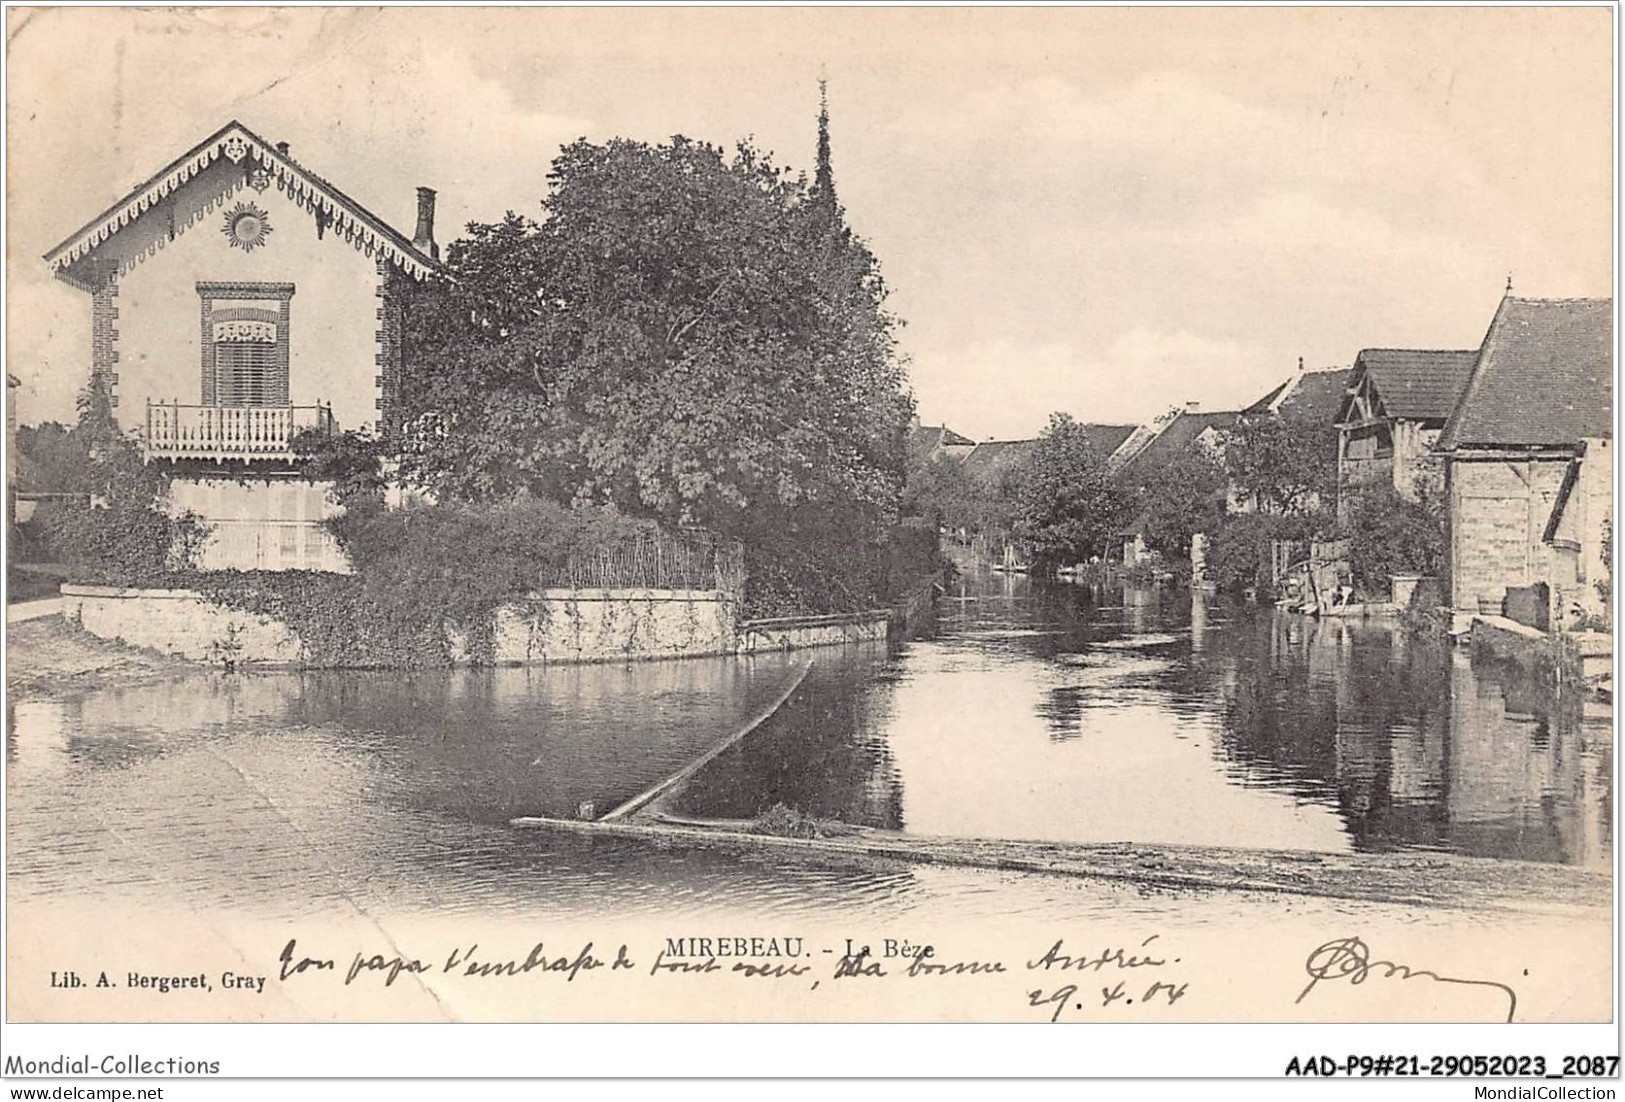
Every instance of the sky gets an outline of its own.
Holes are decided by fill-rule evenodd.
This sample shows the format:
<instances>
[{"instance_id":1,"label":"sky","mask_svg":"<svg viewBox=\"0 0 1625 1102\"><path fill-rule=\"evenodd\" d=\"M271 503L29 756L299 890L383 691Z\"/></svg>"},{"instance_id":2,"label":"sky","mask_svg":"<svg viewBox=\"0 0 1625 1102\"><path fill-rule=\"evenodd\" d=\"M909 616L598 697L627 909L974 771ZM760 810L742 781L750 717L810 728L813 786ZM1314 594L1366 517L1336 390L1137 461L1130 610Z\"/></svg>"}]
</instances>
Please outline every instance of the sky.
<instances>
[{"instance_id":1,"label":"sky","mask_svg":"<svg viewBox=\"0 0 1625 1102\"><path fill-rule=\"evenodd\" d=\"M1611 12L1607 9L672 9L11 9L7 13L7 369L22 381L20 421L68 418L89 366L88 297L52 279L40 256L136 184L235 117L411 235L417 184L438 189L437 236L444 246L468 221L494 221L509 209L535 216L559 145L579 137L663 140L676 132L728 146L747 135L784 165L812 171L819 77L828 77L835 184L852 226L872 244L891 290L921 419L979 439L1032 437L1055 410L1089 421L1144 422L1176 404L1237 409L1289 376L1301 356L1311 368L1350 364L1361 347L1476 348L1511 275L1519 296L1609 296L1612 287Z\"/></svg>"}]
</instances>

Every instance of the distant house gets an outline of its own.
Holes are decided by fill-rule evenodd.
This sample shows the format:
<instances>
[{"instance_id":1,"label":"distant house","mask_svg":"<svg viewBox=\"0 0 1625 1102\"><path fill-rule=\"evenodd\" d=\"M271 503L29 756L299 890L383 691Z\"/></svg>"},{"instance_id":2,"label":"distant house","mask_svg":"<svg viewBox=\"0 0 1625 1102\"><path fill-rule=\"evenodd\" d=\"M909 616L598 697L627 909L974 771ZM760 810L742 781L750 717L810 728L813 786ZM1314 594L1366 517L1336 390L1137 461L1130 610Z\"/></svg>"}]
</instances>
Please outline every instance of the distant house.
<instances>
[{"instance_id":1,"label":"distant house","mask_svg":"<svg viewBox=\"0 0 1625 1102\"><path fill-rule=\"evenodd\" d=\"M1193 449L1200 449L1216 459L1222 459L1225 435L1237 425L1241 414L1237 411L1203 412L1193 403L1159 422L1144 438L1128 442L1136 448L1131 456L1116 469L1115 477L1123 485L1132 487L1152 484L1179 456ZM1146 509L1135 516L1121 533L1123 564L1132 567L1148 554L1145 538L1149 526L1150 510Z\"/></svg>"},{"instance_id":2,"label":"distant house","mask_svg":"<svg viewBox=\"0 0 1625 1102\"><path fill-rule=\"evenodd\" d=\"M1338 437L1335 425L1338 410L1345 401L1354 369L1341 366L1306 370L1300 357L1297 371L1281 384L1241 411L1238 423L1266 417L1275 418L1290 426L1299 437L1313 441L1313 446L1323 458L1328 484L1332 479L1337 458ZM1231 512L1252 512L1257 506L1257 502L1232 492L1229 503ZM1320 505L1319 493L1311 493L1303 504L1312 509Z\"/></svg>"},{"instance_id":3,"label":"distant house","mask_svg":"<svg viewBox=\"0 0 1625 1102\"><path fill-rule=\"evenodd\" d=\"M1299 368L1292 376L1256 402L1241 411L1241 416L1248 417L1271 414L1305 425L1331 427L1346 396L1352 375L1352 368L1336 367L1305 370L1300 359Z\"/></svg>"},{"instance_id":4,"label":"distant house","mask_svg":"<svg viewBox=\"0 0 1625 1102\"><path fill-rule=\"evenodd\" d=\"M325 484L308 479L292 444L297 433L373 427L390 432L399 399L403 362L406 288L441 269L433 233L434 191L416 189L417 233L405 236L291 156L287 145L270 143L233 121L185 152L54 247L44 258L57 278L84 293L94 372L108 384L119 427L140 437L147 459L174 465L173 504L199 513L213 530L201 564L206 568L346 570L347 566L321 521L334 511Z\"/></svg>"},{"instance_id":5,"label":"distant house","mask_svg":"<svg viewBox=\"0 0 1625 1102\"><path fill-rule=\"evenodd\" d=\"M1407 499L1416 500L1419 477L1430 471L1440 473L1438 459L1430 454L1472 373L1477 351L1365 349L1357 356L1344 400L1337 412L1339 513L1346 520L1348 504L1362 488L1388 485Z\"/></svg>"},{"instance_id":6,"label":"distant house","mask_svg":"<svg viewBox=\"0 0 1625 1102\"><path fill-rule=\"evenodd\" d=\"M927 463L943 457L961 458L976 446L976 442L944 426L926 426L915 424L910 431L909 446L911 457L918 463Z\"/></svg>"},{"instance_id":7,"label":"distant house","mask_svg":"<svg viewBox=\"0 0 1625 1102\"><path fill-rule=\"evenodd\" d=\"M988 441L976 444L963 455L962 464L966 473L985 487L997 487L1007 474L1016 471L1035 450L1039 442L1036 438L1026 440ZM1136 430L1136 426L1086 423L1080 426L1095 453L1111 469L1119 451Z\"/></svg>"},{"instance_id":8,"label":"distant house","mask_svg":"<svg viewBox=\"0 0 1625 1102\"><path fill-rule=\"evenodd\" d=\"M960 459L962 468L975 483L989 491L996 491L1006 479L1020 469L1026 460L1035 450L1038 442L1035 438L1026 440L988 441L978 443Z\"/></svg>"},{"instance_id":9,"label":"distant house","mask_svg":"<svg viewBox=\"0 0 1625 1102\"><path fill-rule=\"evenodd\" d=\"M1453 608L1463 612L1501 609L1509 591L1547 584L1551 611L1560 619L1572 606L1595 609L1603 605L1594 585L1610 568L1603 551L1612 498L1612 304L1608 299L1538 300L1504 297L1480 347L1459 401L1444 427L1435 448L1446 462L1449 551L1448 591Z\"/></svg>"}]
</instances>

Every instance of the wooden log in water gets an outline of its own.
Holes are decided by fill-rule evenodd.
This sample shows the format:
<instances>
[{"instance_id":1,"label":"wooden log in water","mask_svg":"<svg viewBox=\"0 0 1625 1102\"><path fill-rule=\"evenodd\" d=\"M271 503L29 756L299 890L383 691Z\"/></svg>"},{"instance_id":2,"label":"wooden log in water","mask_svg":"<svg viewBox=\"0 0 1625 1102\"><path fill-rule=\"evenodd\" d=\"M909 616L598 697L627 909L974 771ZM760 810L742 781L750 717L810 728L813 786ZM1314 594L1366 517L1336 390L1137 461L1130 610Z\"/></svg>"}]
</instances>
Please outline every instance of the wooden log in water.
<instances>
[{"instance_id":1,"label":"wooden log in water","mask_svg":"<svg viewBox=\"0 0 1625 1102\"><path fill-rule=\"evenodd\" d=\"M612 822L622 819L672 791L720 754L740 741L773 715L804 681L812 667L812 660L808 660L796 670L770 704L756 714L745 724L693 762L613 809L597 821Z\"/></svg>"}]
</instances>

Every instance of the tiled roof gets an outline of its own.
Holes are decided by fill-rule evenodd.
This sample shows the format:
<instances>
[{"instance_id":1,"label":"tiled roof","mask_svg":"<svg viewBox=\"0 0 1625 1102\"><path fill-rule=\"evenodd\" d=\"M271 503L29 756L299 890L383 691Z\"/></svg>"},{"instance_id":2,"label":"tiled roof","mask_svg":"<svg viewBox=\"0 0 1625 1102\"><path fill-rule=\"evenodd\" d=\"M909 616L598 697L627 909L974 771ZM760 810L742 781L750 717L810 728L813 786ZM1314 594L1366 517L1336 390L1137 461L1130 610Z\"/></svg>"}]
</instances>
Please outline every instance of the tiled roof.
<instances>
[{"instance_id":1,"label":"tiled roof","mask_svg":"<svg viewBox=\"0 0 1625 1102\"><path fill-rule=\"evenodd\" d=\"M1588 437L1612 437L1612 304L1610 299L1533 300L1508 297L1502 302L1481 346L1469 381L1437 444L1441 450L1467 446L1568 446Z\"/></svg>"},{"instance_id":2,"label":"tiled roof","mask_svg":"<svg viewBox=\"0 0 1625 1102\"><path fill-rule=\"evenodd\" d=\"M1038 439L1009 441L990 441L977 444L962 460L965 470L975 478L992 479L1021 462L1037 447ZM1101 461L1105 460L1122 445L1135 430L1135 425L1082 424L1082 428L1091 446Z\"/></svg>"},{"instance_id":3,"label":"tiled roof","mask_svg":"<svg viewBox=\"0 0 1625 1102\"><path fill-rule=\"evenodd\" d=\"M1181 411L1120 471L1120 476L1132 479L1143 479L1165 467L1175 455L1192 446L1198 437L1210 427L1225 432L1235 427L1241 415L1236 411L1197 413Z\"/></svg>"},{"instance_id":4,"label":"tiled roof","mask_svg":"<svg viewBox=\"0 0 1625 1102\"><path fill-rule=\"evenodd\" d=\"M1243 409L1241 413L1246 416L1254 416L1269 412L1273 404L1290 383L1290 379L1279 384L1258 400Z\"/></svg>"},{"instance_id":5,"label":"tiled roof","mask_svg":"<svg viewBox=\"0 0 1625 1102\"><path fill-rule=\"evenodd\" d=\"M1447 419L1455 406L1470 375L1478 353L1473 350L1433 350L1365 349L1356 358L1352 386L1368 375L1383 409L1389 417L1422 421ZM1346 410L1339 409L1338 421L1344 421Z\"/></svg>"},{"instance_id":6,"label":"tiled roof","mask_svg":"<svg viewBox=\"0 0 1625 1102\"><path fill-rule=\"evenodd\" d=\"M1135 430L1135 425L1084 424L1084 428L1089 439L1097 454L1103 459L1107 458L1119 448Z\"/></svg>"},{"instance_id":7,"label":"tiled roof","mask_svg":"<svg viewBox=\"0 0 1625 1102\"><path fill-rule=\"evenodd\" d=\"M1304 372L1276 407L1277 414L1286 419L1330 427L1343 401L1352 372L1349 367Z\"/></svg>"},{"instance_id":8,"label":"tiled roof","mask_svg":"<svg viewBox=\"0 0 1625 1102\"><path fill-rule=\"evenodd\" d=\"M918 458L923 459L929 458L941 448L952 446L971 447L975 445L974 441L944 426L915 426L910 433L908 443L911 453Z\"/></svg>"},{"instance_id":9,"label":"tiled roof","mask_svg":"<svg viewBox=\"0 0 1625 1102\"><path fill-rule=\"evenodd\" d=\"M990 481L1021 463L1036 448L1037 440L1019 440L1015 441L991 441L979 443L962 460L965 471L974 478Z\"/></svg>"}]
</instances>

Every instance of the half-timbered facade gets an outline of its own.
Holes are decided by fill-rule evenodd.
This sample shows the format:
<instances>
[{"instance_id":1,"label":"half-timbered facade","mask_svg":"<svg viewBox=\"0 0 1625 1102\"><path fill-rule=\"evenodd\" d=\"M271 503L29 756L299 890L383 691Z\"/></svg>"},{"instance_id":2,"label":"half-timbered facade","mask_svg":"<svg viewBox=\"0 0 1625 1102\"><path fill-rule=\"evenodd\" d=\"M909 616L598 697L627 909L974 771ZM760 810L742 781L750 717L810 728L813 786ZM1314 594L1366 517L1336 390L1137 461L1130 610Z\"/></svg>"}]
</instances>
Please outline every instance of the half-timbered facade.
<instances>
[{"instance_id":1,"label":"half-timbered facade","mask_svg":"<svg viewBox=\"0 0 1625 1102\"><path fill-rule=\"evenodd\" d=\"M1477 351L1365 349L1357 356L1346 396L1337 413L1338 447L1339 512L1344 518L1354 498L1369 487L1391 487L1400 495L1414 501L1425 480L1443 477L1437 460L1430 454L1472 371Z\"/></svg>"}]
</instances>

